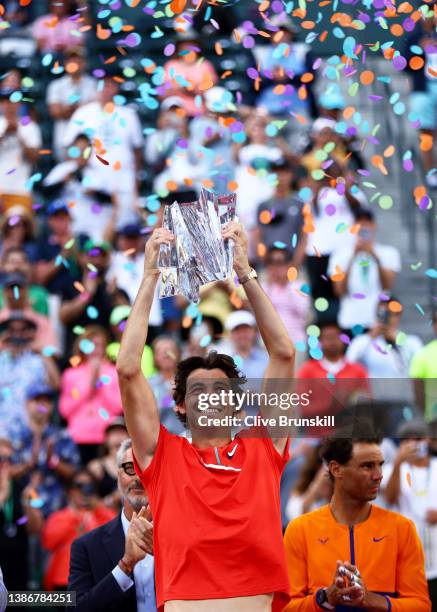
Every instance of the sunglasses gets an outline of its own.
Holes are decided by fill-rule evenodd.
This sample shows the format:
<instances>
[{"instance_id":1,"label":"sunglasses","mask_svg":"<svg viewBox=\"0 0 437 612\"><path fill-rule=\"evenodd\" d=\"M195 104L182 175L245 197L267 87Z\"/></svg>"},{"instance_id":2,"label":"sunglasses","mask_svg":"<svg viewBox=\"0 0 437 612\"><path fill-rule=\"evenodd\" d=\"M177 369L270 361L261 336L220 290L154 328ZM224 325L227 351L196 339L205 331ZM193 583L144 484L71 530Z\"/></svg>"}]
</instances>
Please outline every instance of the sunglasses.
<instances>
[{"instance_id":1,"label":"sunglasses","mask_svg":"<svg viewBox=\"0 0 437 612\"><path fill-rule=\"evenodd\" d=\"M133 462L124 462L126 463L122 463L120 467L122 468L125 473L126 474L130 476L135 476L136 474Z\"/></svg>"}]
</instances>

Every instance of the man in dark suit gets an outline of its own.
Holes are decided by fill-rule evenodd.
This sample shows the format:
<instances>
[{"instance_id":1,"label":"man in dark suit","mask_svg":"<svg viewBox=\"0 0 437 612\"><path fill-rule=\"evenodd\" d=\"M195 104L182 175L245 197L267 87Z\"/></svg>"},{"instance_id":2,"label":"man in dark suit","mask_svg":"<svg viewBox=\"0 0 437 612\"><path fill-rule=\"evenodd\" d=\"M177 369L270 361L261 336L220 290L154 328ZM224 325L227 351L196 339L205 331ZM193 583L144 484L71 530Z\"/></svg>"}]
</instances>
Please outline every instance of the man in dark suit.
<instances>
[{"instance_id":1,"label":"man in dark suit","mask_svg":"<svg viewBox=\"0 0 437 612\"><path fill-rule=\"evenodd\" d=\"M123 442L117 454L118 476L118 488L124 500L123 510L117 518L75 540L72 545L68 591L76 591L76 612L156 612L154 579L153 540L153 525L150 521L147 496L134 470L131 443L129 439Z\"/></svg>"}]
</instances>

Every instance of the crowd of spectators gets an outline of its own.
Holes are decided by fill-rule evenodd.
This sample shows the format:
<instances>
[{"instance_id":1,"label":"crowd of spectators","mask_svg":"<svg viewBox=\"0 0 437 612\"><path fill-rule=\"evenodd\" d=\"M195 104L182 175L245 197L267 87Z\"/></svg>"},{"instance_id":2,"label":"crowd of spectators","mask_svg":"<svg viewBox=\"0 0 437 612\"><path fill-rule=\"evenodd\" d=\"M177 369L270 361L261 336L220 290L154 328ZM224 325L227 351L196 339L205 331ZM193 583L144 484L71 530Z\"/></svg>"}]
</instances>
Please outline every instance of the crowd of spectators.
<instances>
[{"instance_id":1,"label":"crowd of spectators","mask_svg":"<svg viewBox=\"0 0 437 612\"><path fill-rule=\"evenodd\" d=\"M250 105L226 88L213 63L202 59L200 35L194 31L179 34L172 59L162 60L163 78L157 90L158 115L154 129L143 130L135 105L126 104L120 92L121 75L108 72L98 79L88 73L85 37L74 15L86 23L86 3L79 2L71 13L68 2L49 2L48 13L29 23L29 14L11 2L9 21L16 31L27 25L36 43L37 53L55 52L65 71L47 87L45 112L52 118L51 166L42 178L40 200L34 198L31 178L42 147L42 136L35 111L17 93L23 89L24 74L14 68L1 78L0 107L0 561L9 590L40 586L59 590L66 587L70 544L76 537L112 518L120 507L115 456L127 434L114 364L126 322L141 279L144 245L152 229L160 225L165 204L196 199L202 185L222 193L237 191L237 215L249 233L251 260L297 348L297 379L302 388L312 379L344 380L348 397L367 393L380 405L389 438L407 438L398 448L389 442L385 496L380 502L395 505L414 520L426 545L428 579L437 579L437 504L432 500L435 446L437 339L424 346L422 339L401 331L402 305L392 292L401 269L401 255L395 247L380 241L375 213L360 186L360 171L365 169L354 131L344 135L337 127L347 103L337 83L302 84L301 77L313 60L309 46L295 40L296 27L285 15L271 21L275 44L253 49L265 83ZM268 360L243 292L234 278L202 289L200 305L187 305L181 297L154 300L142 366L144 375L150 377L164 424L171 432L186 435L173 410L172 386L176 363L182 356L203 355L210 349L228 353L250 379L261 379ZM282 496L284 522L329 500L331 487L312 439L298 442L283 479ZM154 197L143 198L141 179L145 165L151 173ZM321 393L310 409L319 415L332 409ZM417 424L415 430L398 433L399 414ZM247 21L239 30L242 38L251 36ZM290 111L302 118L302 123L290 121ZM410 487L403 470L411 474Z\"/></svg>"}]
</instances>

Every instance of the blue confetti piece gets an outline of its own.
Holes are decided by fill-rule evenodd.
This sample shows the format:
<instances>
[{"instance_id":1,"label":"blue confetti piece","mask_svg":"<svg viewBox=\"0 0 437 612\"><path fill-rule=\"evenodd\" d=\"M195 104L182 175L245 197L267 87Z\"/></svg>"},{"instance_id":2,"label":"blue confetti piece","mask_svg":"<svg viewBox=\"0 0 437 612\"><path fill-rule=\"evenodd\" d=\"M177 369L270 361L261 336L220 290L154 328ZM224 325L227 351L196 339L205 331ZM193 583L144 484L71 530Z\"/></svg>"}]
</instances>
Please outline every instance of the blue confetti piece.
<instances>
[{"instance_id":1,"label":"blue confetti piece","mask_svg":"<svg viewBox=\"0 0 437 612\"><path fill-rule=\"evenodd\" d=\"M423 316L425 315L425 313L422 307L417 303L415 305L420 314Z\"/></svg>"},{"instance_id":2,"label":"blue confetti piece","mask_svg":"<svg viewBox=\"0 0 437 612\"><path fill-rule=\"evenodd\" d=\"M317 347L318 348L311 349L309 352L311 358L315 360L321 360L323 357L323 353L321 349Z\"/></svg>"},{"instance_id":3,"label":"blue confetti piece","mask_svg":"<svg viewBox=\"0 0 437 612\"><path fill-rule=\"evenodd\" d=\"M50 357L56 354L57 350L56 347L49 345L43 347L42 352L43 356Z\"/></svg>"},{"instance_id":4,"label":"blue confetti piece","mask_svg":"<svg viewBox=\"0 0 437 612\"><path fill-rule=\"evenodd\" d=\"M87 316L91 319L97 319L99 315L98 309L95 307L91 305L87 307L86 312Z\"/></svg>"},{"instance_id":5,"label":"blue confetti piece","mask_svg":"<svg viewBox=\"0 0 437 612\"><path fill-rule=\"evenodd\" d=\"M31 499L29 503L29 505L33 508L39 508L43 507L44 503L44 502L41 498L37 498L35 499Z\"/></svg>"},{"instance_id":6,"label":"blue confetti piece","mask_svg":"<svg viewBox=\"0 0 437 612\"><path fill-rule=\"evenodd\" d=\"M79 347L81 351L85 354L90 354L94 351L95 347L94 343L91 340L87 339L82 339L79 344Z\"/></svg>"},{"instance_id":7,"label":"blue confetti piece","mask_svg":"<svg viewBox=\"0 0 437 612\"><path fill-rule=\"evenodd\" d=\"M13 287L13 295L15 300L18 300L20 296L20 294L19 287L15 285Z\"/></svg>"},{"instance_id":8,"label":"blue confetti piece","mask_svg":"<svg viewBox=\"0 0 437 612\"><path fill-rule=\"evenodd\" d=\"M348 36L344 41L343 46L343 50L345 55L350 58L353 59L357 59L357 57L354 51L356 46L356 41L354 37Z\"/></svg>"},{"instance_id":9,"label":"blue confetti piece","mask_svg":"<svg viewBox=\"0 0 437 612\"><path fill-rule=\"evenodd\" d=\"M292 248L294 249L296 247L298 238L297 233L294 233L292 237L291 244Z\"/></svg>"},{"instance_id":10,"label":"blue confetti piece","mask_svg":"<svg viewBox=\"0 0 437 612\"><path fill-rule=\"evenodd\" d=\"M425 271L425 275L433 279L436 279L437 277L437 270L433 268L430 268Z\"/></svg>"},{"instance_id":11,"label":"blue confetti piece","mask_svg":"<svg viewBox=\"0 0 437 612\"><path fill-rule=\"evenodd\" d=\"M300 340L295 342L295 346L297 351L300 352L306 352L307 346L305 342Z\"/></svg>"},{"instance_id":12,"label":"blue confetti piece","mask_svg":"<svg viewBox=\"0 0 437 612\"><path fill-rule=\"evenodd\" d=\"M109 413L103 408L99 408L99 410L98 412L100 417L104 420L108 420L109 418Z\"/></svg>"}]
</instances>

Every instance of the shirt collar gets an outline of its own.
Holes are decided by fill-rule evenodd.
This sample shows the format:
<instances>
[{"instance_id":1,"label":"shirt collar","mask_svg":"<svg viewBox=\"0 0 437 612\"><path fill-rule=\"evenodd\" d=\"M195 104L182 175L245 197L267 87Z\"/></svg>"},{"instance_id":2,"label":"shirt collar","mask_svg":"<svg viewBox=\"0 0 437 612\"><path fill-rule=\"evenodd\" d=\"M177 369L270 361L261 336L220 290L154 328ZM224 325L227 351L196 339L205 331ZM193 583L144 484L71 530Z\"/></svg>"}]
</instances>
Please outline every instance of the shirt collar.
<instances>
[{"instance_id":1,"label":"shirt collar","mask_svg":"<svg viewBox=\"0 0 437 612\"><path fill-rule=\"evenodd\" d=\"M124 507L121 513L121 520L124 533L125 537L127 536L127 532L130 524L130 522L127 518L125 514Z\"/></svg>"}]
</instances>

